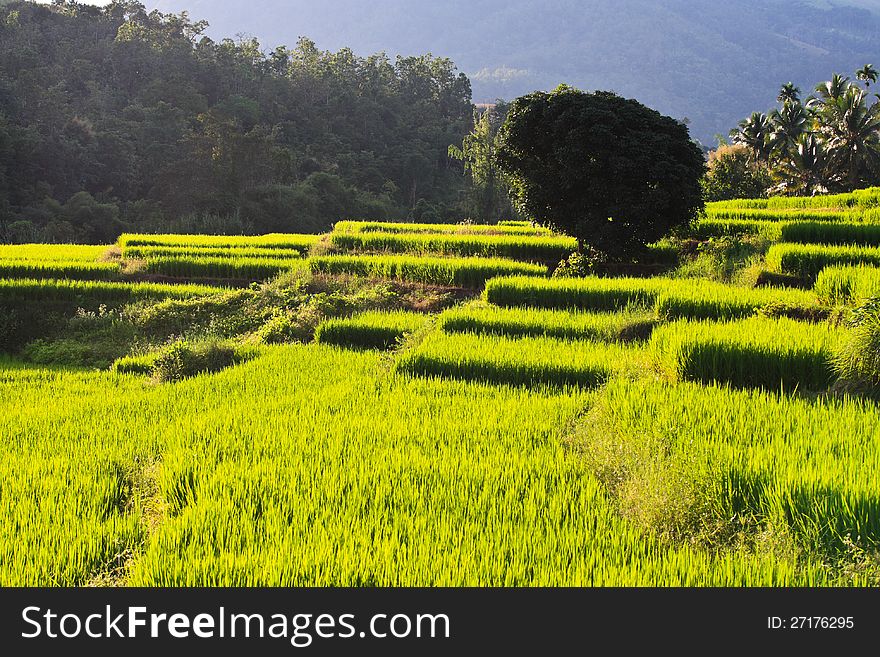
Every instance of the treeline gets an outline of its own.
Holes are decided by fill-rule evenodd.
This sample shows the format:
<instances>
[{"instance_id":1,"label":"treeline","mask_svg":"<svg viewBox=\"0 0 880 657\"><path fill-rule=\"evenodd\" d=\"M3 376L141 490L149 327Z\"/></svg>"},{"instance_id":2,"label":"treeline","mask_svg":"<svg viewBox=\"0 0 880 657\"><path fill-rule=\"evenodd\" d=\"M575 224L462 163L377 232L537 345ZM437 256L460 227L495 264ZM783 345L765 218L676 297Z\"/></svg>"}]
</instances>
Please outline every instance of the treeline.
<instances>
[{"instance_id":1,"label":"treeline","mask_svg":"<svg viewBox=\"0 0 880 657\"><path fill-rule=\"evenodd\" d=\"M50 6L24 2L0 3L0 238L8 242L110 242L125 230L245 233L324 231L339 218L401 219L448 221L467 215L467 184L460 165L449 161L448 145L461 142L473 123L470 82L449 60L428 55L415 57L355 56L351 51L325 52L304 37L291 49L282 46L266 54L256 40L214 41L203 35L207 24L181 16L146 11L141 2L118 0L103 8L57 0Z\"/></svg>"}]
</instances>

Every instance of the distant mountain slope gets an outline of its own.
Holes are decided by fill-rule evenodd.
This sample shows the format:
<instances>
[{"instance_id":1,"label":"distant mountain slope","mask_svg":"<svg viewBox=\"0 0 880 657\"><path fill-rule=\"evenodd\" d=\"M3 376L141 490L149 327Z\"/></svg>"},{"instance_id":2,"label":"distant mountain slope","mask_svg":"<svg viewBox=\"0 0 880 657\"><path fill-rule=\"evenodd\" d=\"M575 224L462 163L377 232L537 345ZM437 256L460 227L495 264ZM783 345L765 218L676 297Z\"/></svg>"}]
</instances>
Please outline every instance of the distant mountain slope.
<instances>
[{"instance_id":1,"label":"distant mountain slope","mask_svg":"<svg viewBox=\"0 0 880 657\"><path fill-rule=\"evenodd\" d=\"M548 89L563 81L587 89L612 89L623 95L636 98L671 116L691 118L693 135L708 143L716 133L725 133L752 110L769 108L781 83L792 80L806 90L835 71L849 73L869 61L880 66L880 0L732 0L725 2L698 0L450 0L434 3L414 3L409 0L324 0L147 0L147 6L165 11L188 10L193 18L209 19L213 38L243 34L257 36L266 47L294 43L300 35L314 39L323 50L350 47L361 54L383 50L390 54L430 52L451 58L472 78L475 102L518 96L537 88Z\"/></svg>"}]
</instances>

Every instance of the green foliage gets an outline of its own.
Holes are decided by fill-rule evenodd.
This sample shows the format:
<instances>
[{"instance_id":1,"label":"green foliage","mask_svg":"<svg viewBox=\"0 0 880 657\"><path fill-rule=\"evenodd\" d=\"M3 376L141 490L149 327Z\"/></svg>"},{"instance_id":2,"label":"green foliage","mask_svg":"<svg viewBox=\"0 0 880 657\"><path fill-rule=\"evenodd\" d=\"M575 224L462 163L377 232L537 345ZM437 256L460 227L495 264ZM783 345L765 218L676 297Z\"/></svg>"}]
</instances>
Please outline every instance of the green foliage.
<instances>
[{"instance_id":1,"label":"green foliage","mask_svg":"<svg viewBox=\"0 0 880 657\"><path fill-rule=\"evenodd\" d=\"M397 280L436 285L476 288L482 287L488 280L496 276L513 275L547 276L547 268L543 266L495 258L437 258L410 256L324 256L309 258L309 264L313 274L346 275Z\"/></svg>"},{"instance_id":2,"label":"green foliage","mask_svg":"<svg viewBox=\"0 0 880 657\"><path fill-rule=\"evenodd\" d=\"M244 350L232 344L214 340L204 341L195 343L181 340L173 343L160 351L153 360L151 374L156 381L165 383L174 382L202 374L217 372L252 358L256 353L252 350Z\"/></svg>"},{"instance_id":3,"label":"green foliage","mask_svg":"<svg viewBox=\"0 0 880 657\"><path fill-rule=\"evenodd\" d=\"M500 134L501 143L497 152L499 166L508 178L513 196L523 214L542 225L577 238L581 245L588 245L617 259L629 257L666 235L674 227L690 223L703 205L699 181L705 170L701 149L691 142L685 126L642 105L607 92L588 94L563 86L551 93L539 92L514 100Z\"/></svg>"},{"instance_id":4,"label":"green foliage","mask_svg":"<svg viewBox=\"0 0 880 657\"><path fill-rule=\"evenodd\" d=\"M880 204L880 187L870 187L863 189L858 189L847 193L801 197L774 196L767 199L740 199L715 203L708 207L710 212L716 210L779 210L820 209L827 210L863 209L874 208Z\"/></svg>"},{"instance_id":5,"label":"green foliage","mask_svg":"<svg viewBox=\"0 0 880 657\"><path fill-rule=\"evenodd\" d=\"M471 84L449 59L425 55L392 59L383 54L360 57L348 49L327 53L305 38L267 53L254 39L207 39L204 23L147 9L139 2L115 2L97 10L88 5L26 3L0 7L0 56L4 73L4 100L0 105L0 241L112 242L123 230L255 233L278 232L324 232L343 214L399 220L419 207L431 207L439 217L460 215L469 184L447 161L448 144L461 141L472 125Z\"/></svg>"},{"instance_id":6,"label":"green foliage","mask_svg":"<svg viewBox=\"0 0 880 657\"><path fill-rule=\"evenodd\" d=\"M766 196L767 189L772 185L772 178L765 168L752 162L747 148L739 145L723 145L709 154L708 170L701 182L705 202L711 202L742 198L754 199Z\"/></svg>"},{"instance_id":7,"label":"green foliage","mask_svg":"<svg viewBox=\"0 0 880 657\"><path fill-rule=\"evenodd\" d=\"M841 340L840 330L824 325L807 324L786 318L770 319L765 317L756 317L728 323L694 322L675 322L655 329L651 342L655 367L672 380L691 380L706 383L726 383L736 387L758 387L772 391L800 389L819 391L826 390L835 378L830 357Z\"/></svg>"}]
</instances>

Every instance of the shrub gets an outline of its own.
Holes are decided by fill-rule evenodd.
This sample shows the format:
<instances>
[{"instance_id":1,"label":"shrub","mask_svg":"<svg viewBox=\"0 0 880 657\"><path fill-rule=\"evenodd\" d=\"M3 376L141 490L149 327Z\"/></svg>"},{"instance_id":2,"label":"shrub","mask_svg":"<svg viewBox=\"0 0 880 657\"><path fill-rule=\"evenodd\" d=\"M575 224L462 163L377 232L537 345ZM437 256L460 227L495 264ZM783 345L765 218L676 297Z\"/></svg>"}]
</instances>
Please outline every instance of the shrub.
<instances>
[{"instance_id":1,"label":"shrub","mask_svg":"<svg viewBox=\"0 0 880 657\"><path fill-rule=\"evenodd\" d=\"M154 379L160 382L174 382L202 374L216 372L253 357L255 352L238 349L231 343L212 341L194 343L180 340L175 342L161 351L155 358L151 372Z\"/></svg>"}]
</instances>

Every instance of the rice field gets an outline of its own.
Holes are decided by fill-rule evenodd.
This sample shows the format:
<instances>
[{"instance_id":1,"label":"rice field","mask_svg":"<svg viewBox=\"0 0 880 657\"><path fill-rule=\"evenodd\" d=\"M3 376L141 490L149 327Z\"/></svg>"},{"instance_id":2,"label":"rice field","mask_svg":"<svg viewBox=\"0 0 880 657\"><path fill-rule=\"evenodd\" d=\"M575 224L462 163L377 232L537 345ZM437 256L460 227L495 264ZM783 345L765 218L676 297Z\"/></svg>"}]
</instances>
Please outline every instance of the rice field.
<instances>
[{"instance_id":1,"label":"rice field","mask_svg":"<svg viewBox=\"0 0 880 657\"><path fill-rule=\"evenodd\" d=\"M858 266L833 266L824 268L819 274L814 287L814 291L821 301L829 305L845 304L852 305L860 303L872 297L880 297L880 267L865 265Z\"/></svg>"},{"instance_id":2,"label":"rice field","mask_svg":"<svg viewBox=\"0 0 880 657\"><path fill-rule=\"evenodd\" d=\"M337 256L311 257L308 261L312 273L328 275L346 275L407 281L426 284L474 288L480 288L491 278L507 275L547 276L548 271L546 266L495 258L440 258L409 256Z\"/></svg>"},{"instance_id":3,"label":"rice field","mask_svg":"<svg viewBox=\"0 0 880 657\"><path fill-rule=\"evenodd\" d=\"M816 209L833 211L851 208L872 208L880 206L880 187L872 187L848 193L807 197L785 197L781 196L764 199L743 199L710 203L707 207L708 211L728 209L758 209L781 210Z\"/></svg>"},{"instance_id":4,"label":"rice field","mask_svg":"<svg viewBox=\"0 0 880 657\"><path fill-rule=\"evenodd\" d=\"M571 340L592 340L609 342L639 340L648 336L656 322L650 312L598 313L546 310L531 308L503 308L487 305L453 307L439 315L438 326L447 333L462 333L485 334L513 337L547 337Z\"/></svg>"},{"instance_id":5,"label":"rice field","mask_svg":"<svg viewBox=\"0 0 880 657\"><path fill-rule=\"evenodd\" d=\"M121 274L121 265L117 262L77 261L51 260L32 260L18 259L6 260L0 259L0 278L59 279L86 280L111 280L118 279Z\"/></svg>"},{"instance_id":6,"label":"rice field","mask_svg":"<svg viewBox=\"0 0 880 657\"><path fill-rule=\"evenodd\" d=\"M256 281L264 280L285 272L296 270L306 270L308 266L305 260L285 258L251 257L204 257L200 256L186 257L170 256L168 257L151 257L145 261L144 272L173 278L194 279L230 279Z\"/></svg>"},{"instance_id":7,"label":"rice field","mask_svg":"<svg viewBox=\"0 0 880 657\"><path fill-rule=\"evenodd\" d=\"M835 379L831 360L844 335L843 330L830 326L805 323L786 318L753 317L745 320L723 323L699 321L678 321L656 328L651 339L652 358L656 369L671 380L687 380L708 383L726 383L736 387L756 387L771 391L788 390L825 391Z\"/></svg>"},{"instance_id":8,"label":"rice field","mask_svg":"<svg viewBox=\"0 0 880 657\"><path fill-rule=\"evenodd\" d=\"M641 524L660 517L669 532L697 526L714 531L750 532L794 536L796 543L834 555L844 554L850 541L870 548L880 543L880 499L877 495L880 437L876 404L850 398L821 400L689 383L665 384L616 380L606 387L589 424L585 424L579 439L595 470L602 468L603 477L618 477L615 489L626 516ZM760 549L773 550L771 543Z\"/></svg>"},{"instance_id":9,"label":"rice field","mask_svg":"<svg viewBox=\"0 0 880 657\"><path fill-rule=\"evenodd\" d=\"M71 245L37 244L28 244L14 245L0 244L0 261L22 260L36 262L95 262L102 258L110 247L106 246Z\"/></svg>"},{"instance_id":10,"label":"rice field","mask_svg":"<svg viewBox=\"0 0 880 657\"><path fill-rule=\"evenodd\" d=\"M357 349L376 349L385 350L401 344L405 337L423 327L429 320L428 316L418 313L399 311L374 311L359 314L351 318L326 320L317 327L314 338L317 343Z\"/></svg>"},{"instance_id":11,"label":"rice field","mask_svg":"<svg viewBox=\"0 0 880 657\"><path fill-rule=\"evenodd\" d=\"M330 236L256 236L124 235L117 245L124 261L139 261L139 275L192 280L264 280L295 268L304 274L235 293L267 292L280 316L304 321L295 343L267 347L252 334L228 347L248 353L221 371L163 380L153 376L158 357L185 339L187 308L213 318L227 301L214 286L72 279L79 269L120 269L103 247L32 245L0 249L0 312L28 308L71 314L110 305L125 313L161 299L174 335L161 347L137 345L108 371L60 369L0 359L0 586L866 586L880 583L880 566L861 557L880 547L880 423L876 400L836 393L833 360L849 328L756 313L805 316L880 294L876 267L834 258L871 248L829 245L835 239L874 239L870 220L880 189L846 197L717 205L699 225L720 235L753 233L775 240L822 239L822 246L783 243L771 247L766 260L776 270L819 275L813 290L747 287L683 278L550 278L548 266L514 259L552 261L561 238L520 221L488 226L339 222ZM415 282L425 286L386 286L375 307L398 307L403 294L417 311L441 298L433 313L389 310L352 313L338 291L358 281L348 277ZM27 267L60 272L62 279L42 279ZM675 244L662 243L656 253L673 254Z\"/></svg>"},{"instance_id":12,"label":"rice field","mask_svg":"<svg viewBox=\"0 0 880 657\"><path fill-rule=\"evenodd\" d=\"M501 222L496 225L462 224L409 223L339 221L334 226L334 232L358 234L369 233L400 234L429 234L462 235L515 236L549 236L553 235L552 231L533 225L528 222Z\"/></svg>"},{"instance_id":13,"label":"rice field","mask_svg":"<svg viewBox=\"0 0 880 657\"><path fill-rule=\"evenodd\" d=\"M560 340L552 338L533 338L511 339L499 336L474 334L453 335L434 332L414 348L404 352L397 364L398 370L416 375L529 386L573 386L594 387L608 379L615 367L620 367L625 349L619 346L585 341Z\"/></svg>"},{"instance_id":14,"label":"rice field","mask_svg":"<svg viewBox=\"0 0 880 657\"><path fill-rule=\"evenodd\" d=\"M797 244L776 244L769 249L766 256L766 262L769 270L798 277L805 280L815 281L820 272L828 266L845 265L880 265L880 248L849 246L804 245Z\"/></svg>"},{"instance_id":15,"label":"rice field","mask_svg":"<svg viewBox=\"0 0 880 657\"><path fill-rule=\"evenodd\" d=\"M168 246L125 246L122 251L122 258L136 260L146 260L152 258L166 257L185 258L201 257L210 258L272 258L279 259L283 258L296 259L303 257L302 251L293 249L262 247L242 247L233 249L218 247Z\"/></svg>"},{"instance_id":16,"label":"rice field","mask_svg":"<svg viewBox=\"0 0 880 657\"><path fill-rule=\"evenodd\" d=\"M715 282L657 278L608 278L590 277L579 279L535 279L511 277L499 278L490 281L486 286L485 297L488 302L501 307L524 307L554 309L575 309L595 311L611 311L634 307L653 310L657 317L668 319L681 318L731 319L748 316L765 306L777 303L783 303L810 309L818 305L815 293L800 290L736 287Z\"/></svg>"},{"instance_id":17,"label":"rice field","mask_svg":"<svg viewBox=\"0 0 880 657\"><path fill-rule=\"evenodd\" d=\"M271 234L260 236L223 236L201 235L169 235L124 234L118 239L117 243L123 250L130 247L147 247L151 246L174 247L188 247L234 249L245 248L290 249L305 253L322 238L318 235L276 234Z\"/></svg>"},{"instance_id":18,"label":"rice field","mask_svg":"<svg viewBox=\"0 0 880 657\"><path fill-rule=\"evenodd\" d=\"M218 293L218 288L198 285L179 285L148 283L132 283L39 279L0 279L0 304L8 306L23 306L31 304L63 304L74 307L93 308L103 305L121 304L142 299L185 298Z\"/></svg>"},{"instance_id":19,"label":"rice field","mask_svg":"<svg viewBox=\"0 0 880 657\"><path fill-rule=\"evenodd\" d=\"M384 253L431 255L441 255L463 257L506 258L529 262L557 263L572 253L577 248L577 241L569 237L463 235L441 234L398 234L373 232L369 233L346 233L334 232L330 238L332 247L341 252Z\"/></svg>"}]
</instances>

